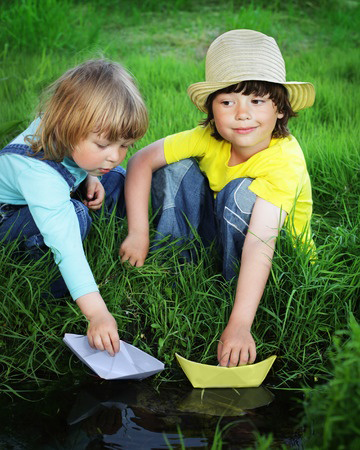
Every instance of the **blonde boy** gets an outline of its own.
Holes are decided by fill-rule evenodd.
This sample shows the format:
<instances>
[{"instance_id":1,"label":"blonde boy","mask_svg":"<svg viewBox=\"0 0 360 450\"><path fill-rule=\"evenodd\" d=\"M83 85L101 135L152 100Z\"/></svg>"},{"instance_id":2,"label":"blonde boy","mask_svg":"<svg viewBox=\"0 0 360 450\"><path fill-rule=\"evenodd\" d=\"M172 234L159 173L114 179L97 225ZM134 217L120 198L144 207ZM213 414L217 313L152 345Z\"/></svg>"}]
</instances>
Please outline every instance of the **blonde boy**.
<instances>
[{"instance_id":1,"label":"blonde boy","mask_svg":"<svg viewBox=\"0 0 360 450\"><path fill-rule=\"evenodd\" d=\"M89 210L99 211L103 206L107 214L115 210L117 217L124 214L124 204L123 191L125 170L119 165L126 156L127 148L146 133L148 121L146 107L133 79L122 66L115 62L101 59L87 61L65 72L50 88L44 104L39 105L39 117L26 130L0 151L0 241L9 242L17 240L20 248L36 258L42 255L44 249L50 248L61 274L59 278L51 282L51 292L58 298L69 292L89 322L87 334L91 346L100 350L106 350L112 355L119 350L119 339L117 323L108 310L89 266L82 243L90 229L92 221ZM82 196L77 195L81 187Z\"/></svg>"}]
</instances>

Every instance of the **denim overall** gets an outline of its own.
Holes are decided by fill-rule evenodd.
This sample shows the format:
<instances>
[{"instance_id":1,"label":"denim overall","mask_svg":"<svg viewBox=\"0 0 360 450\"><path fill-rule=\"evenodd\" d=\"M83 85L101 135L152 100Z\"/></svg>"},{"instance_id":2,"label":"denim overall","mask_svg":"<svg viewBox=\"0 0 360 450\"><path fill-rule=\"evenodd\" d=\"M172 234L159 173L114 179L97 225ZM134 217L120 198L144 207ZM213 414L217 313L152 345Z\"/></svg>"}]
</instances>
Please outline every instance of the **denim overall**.
<instances>
[{"instance_id":1,"label":"denim overall","mask_svg":"<svg viewBox=\"0 0 360 450\"><path fill-rule=\"evenodd\" d=\"M215 200L207 179L201 172L196 161L192 157L169 165L156 171L153 176L151 195L153 212L157 213L154 221L157 232L155 240L155 248L161 245L160 240L170 235L172 239L186 238L190 240L194 238L192 229L196 230L206 247L212 240L216 240L220 249L222 261L222 270L224 277L228 280L238 275L239 265L242 249L256 198L255 194L248 189L253 179L249 178L240 178L232 180L219 192ZM185 257L191 260L191 255L185 253Z\"/></svg>"}]
</instances>

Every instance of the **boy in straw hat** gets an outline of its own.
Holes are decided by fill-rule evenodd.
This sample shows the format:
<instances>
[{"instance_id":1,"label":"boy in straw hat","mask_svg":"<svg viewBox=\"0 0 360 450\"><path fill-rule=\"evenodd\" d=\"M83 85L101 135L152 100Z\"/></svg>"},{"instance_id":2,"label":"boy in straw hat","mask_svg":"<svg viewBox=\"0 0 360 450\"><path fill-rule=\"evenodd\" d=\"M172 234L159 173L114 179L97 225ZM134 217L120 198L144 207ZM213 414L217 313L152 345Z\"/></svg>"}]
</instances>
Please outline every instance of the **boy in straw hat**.
<instances>
[{"instance_id":1,"label":"boy in straw hat","mask_svg":"<svg viewBox=\"0 0 360 450\"><path fill-rule=\"evenodd\" d=\"M129 228L128 235L120 247L120 257L134 266L143 266L149 247L148 198L152 182L152 209L158 212L155 223L160 237L169 235L175 239L192 236L191 229L195 229L206 243L216 238L221 247L224 276L229 279L237 275L237 265L240 260L240 266L234 304L228 323L220 338L218 346L219 364L232 366L255 362L256 348L251 332L251 327L269 275L277 236L286 219L293 236L313 249L309 225L312 212L311 186L303 153L298 143L287 129L288 120L299 110L312 106L315 96L314 88L310 83L286 81L285 66L281 53L274 39L256 31L246 30L234 30L222 34L211 44L206 57L206 81L193 84L188 88L188 94L196 107L208 115L196 128L160 139L139 151L129 161L126 182L126 204Z\"/></svg>"}]
</instances>

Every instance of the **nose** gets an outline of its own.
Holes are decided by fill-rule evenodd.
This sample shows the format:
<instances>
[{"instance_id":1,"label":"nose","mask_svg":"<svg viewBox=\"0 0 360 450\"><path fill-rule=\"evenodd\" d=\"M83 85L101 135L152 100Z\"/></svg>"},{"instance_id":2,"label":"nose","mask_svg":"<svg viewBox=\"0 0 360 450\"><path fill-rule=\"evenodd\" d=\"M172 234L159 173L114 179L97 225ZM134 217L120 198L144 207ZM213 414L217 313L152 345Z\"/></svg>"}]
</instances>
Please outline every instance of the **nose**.
<instances>
[{"instance_id":1,"label":"nose","mask_svg":"<svg viewBox=\"0 0 360 450\"><path fill-rule=\"evenodd\" d=\"M242 100L237 103L237 106L235 114L235 119L238 120L245 120L250 119L251 116L249 108L247 102L246 103L245 99L240 99Z\"/></svg>"},{"instance_id":2,"label":"nose","mask_svg":"<svg viewBox=\"0 0 360 450\"><path fill-rule=\"evenodd\" d=\"M108 161L115 163L121 162L123 158L123 147L116 145L111 145L109 149L109 153L107 157Z\"/></svg>"}]
</instances>

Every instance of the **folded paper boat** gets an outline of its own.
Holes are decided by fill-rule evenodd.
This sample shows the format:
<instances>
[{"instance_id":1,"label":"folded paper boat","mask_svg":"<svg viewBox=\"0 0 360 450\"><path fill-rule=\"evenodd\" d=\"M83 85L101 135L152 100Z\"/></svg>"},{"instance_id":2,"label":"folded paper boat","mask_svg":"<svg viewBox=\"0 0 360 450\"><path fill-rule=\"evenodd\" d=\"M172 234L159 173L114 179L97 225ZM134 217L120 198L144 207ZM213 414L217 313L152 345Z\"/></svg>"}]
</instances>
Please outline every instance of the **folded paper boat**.
<instances>
[{"instance_id":1,"label":"folded paper boat","mask_svg":"<svg viewBox=\"0 0 360 450\"><path fill-rule=\"evenodd\" d=\"M276 358L274 355L258 363L234 367L229 367L215 366L194 362L186 359L177 354L175 354L178 361L182 369L194 388L241 388L256 387L260 386L268 373Z\"/></svg>"},{"instance_id":2,"label":"folded paper boat","mask_svg":"<svg viewBox=\"0 0 360 450\"><path fill-rule=\"evenodd\" d=\"M111 357L106 350L102 351L91 348L89 344L86 336L66 333L63 339L65 343L78 357L82 361L97 374L101 378L110 380L117 379L143 379L159 372L164 369L164 364L160 361L130 344L120 340L120 351Z\"/></svg>"}]
</instances>

